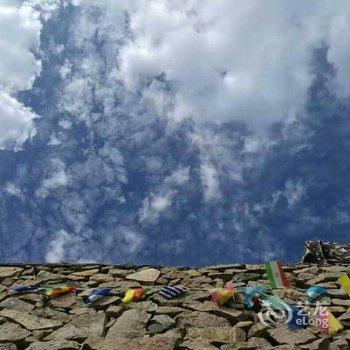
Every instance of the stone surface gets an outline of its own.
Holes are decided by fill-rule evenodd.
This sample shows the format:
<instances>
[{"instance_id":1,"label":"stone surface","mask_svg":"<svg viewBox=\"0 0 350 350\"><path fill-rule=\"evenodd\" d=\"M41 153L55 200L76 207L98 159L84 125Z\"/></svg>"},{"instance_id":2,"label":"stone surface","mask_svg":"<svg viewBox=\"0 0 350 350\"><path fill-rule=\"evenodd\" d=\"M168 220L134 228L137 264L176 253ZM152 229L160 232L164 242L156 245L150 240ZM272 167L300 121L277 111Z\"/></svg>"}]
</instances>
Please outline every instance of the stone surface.
<instances>
[{"instance_id":1,"label":"stone surface","mask_svg":"<svg viewBox=\"0 0 350 350\"><path fill-rule=\"evenodd\" d=\"M286 325L282 325L275 328L268 329L268 334L276 343L283 344L297 345L309 343L316 339L316 336L311 332L305 329L300 329L293 331L289 330Z\"/></svg>"},{"instance_id":2,"label":"stone surface","mask_svg":"<svg viewBox=\"0 0 350 350\"><path fill-rule=\"evenodd\" d=\"M88 339L85 343L87 349L92 350L133 350L137 349L148 350L174 350L175 346L175 339L164 336L156 336L151 338L135 339L112 337L114 338L96 338Z\"/></svg>"},{"instance_id":3,"label":"stone surface","mask_svg":"<svg viewBox=\"0 0 350 350\"><path fill-rule=\"evenodd\" d=\"M350 307L348 295L338 287L337 276L342 273L350 272L349 265L316 265L298 264L285 266L291 287L287 289L277 289L272 292L290 304L304 303L306 298L305 289L314 282L327 289L328 295L322 300L344 326L344 330L330 337L324 337L317 328L311 326L304 330L290 331L283 322L272 328L260 323L257 313L260 309L245 310L240 293L238 299L224 306L219 306L209 298L212 288L222 288L227 280L235 279L234 285L236 289L240 286L268 285L264 265L235 264L189 269L181 267L148 267L104 265L91 264L87 265L38 265L0 266L0 350L92 350L128 350L132 349L161 350L243 350L276 349L280 350L333 349L350 349ZM35 293L6 296L4 292L8 286L40 286L46 283L72 283L77 289L77 293L68 294L56 299L48 300L43 295ZM120 300L128 289L142 286L149 287L153 294L149 299L126 304ZM81 297L88 294L91 288L111 288L115 296L104 298L93 304L85 305ZM168 300L161 297L158 292L163 285L175 286L179 284L187 286L190 290L187 294Z\"/></svg>"},{"instance_id":4,"label":"stone surface","mask_svg":"<svg viewBox=\"0 0 350 350\"><path fill-rule=\"evenodd\" d=\"M20 325L13 323L8 322L1 325L0 326L0 343L15 342L23 341L26 337L30 336L31 333L27 330L21 327Z\"/></svg>"},{"instance_id":5,"label":"stone surface","mask_svg":"<svg viewBox=\"0 0 350 350\"><path fill-rule=\"evenodd\" d=\"M153 268L148 268L150 269L145 269L138 272L136 272L126 276L126 279L132 280L140 282L155 282L158 278L160 274L161 273L157 270Z\"/></svg>"},{"instance_id":6,"label":"stone surface","mask_svg":"<svg viewBox=\"0 0 350 350\"><path fill-rule=\"evenodd\" d=\"M0 303L0 309L3 308L18 310L29 312L33 310L35 306L22 300L18 298L7 298Z\"/></svg>"},{"instance_id":7,"label":"stone surface","mask_svg":"<svg viewBox=\"0 0 350 350\"><path fill-rule=\"evenodd\" d=\"M23 271L23 269L18 267L9 267L5 266L1 267L0 265L0 279L4 279L8 277L11 277L17 275L21 272Z\"/></svg>"},{"instance_id":8,"label":"stone surface","mask_svg":"<svg viewBox=\"0 0 350 350\"><path fill-rule=\"evenodd\" d=\"M144 311L140 310L131 309L126 311L121 315L110 329L107 334L106 338L112 338L117 337L133 339L134 338L140 338L147 334L146 325L149 320L151 315Z\"/></svg>"},{"instance_id":9,"label":"stone surface","mask_svg":"<svg viewBox=\"0 0 350 350\"><path fill-rule=\"evenodd\" d=\"M55 320L48 319L44 318L40 318L25 312L19 311L17 310L5 309L0 312L0 316L2 316L22 325L29 330L35 330L55 328L62 326L62 322Z\"/></svg>"},{"instance_id":10,"label":"stone surface","mask_svg":"<svg viewBox=\"0 0 350 350\"><path fill-rule=\"evenodd\" d=\"M73 320L62 327L58 329L45 338L45 340L63 339L72 340L83 340L89 337L96 337L103 336L105 331L106 320L106 316L103 312L99 312L95 314L86 314L75 317Z\"/></svg>"},{"instance_id":11,"label":"stone surface","mask_svg":"<svg viewBox=\"0 0 350 350\"><path fill-rule=\"evenodd\" d=\"M240 328L236 327L210 327L200 328L192 327L187 330L185 337L185 340L191 340L195 339L204 342L212 343L215 342L225 343L234 342L245 341L246 337L245 331Z\"/></svg>"},{"instance_id":12,"label":"stone surface","mask_svg":"<svg viewBox=\"0 0 350 350\"><path fill-rule=\"evenodd\" d=\"M53 340L55 341L41 342L34 342L26 349L31 350L79 350L80 348L80 344L76 342L64 340Z\"/></svg>"}]
</instances>

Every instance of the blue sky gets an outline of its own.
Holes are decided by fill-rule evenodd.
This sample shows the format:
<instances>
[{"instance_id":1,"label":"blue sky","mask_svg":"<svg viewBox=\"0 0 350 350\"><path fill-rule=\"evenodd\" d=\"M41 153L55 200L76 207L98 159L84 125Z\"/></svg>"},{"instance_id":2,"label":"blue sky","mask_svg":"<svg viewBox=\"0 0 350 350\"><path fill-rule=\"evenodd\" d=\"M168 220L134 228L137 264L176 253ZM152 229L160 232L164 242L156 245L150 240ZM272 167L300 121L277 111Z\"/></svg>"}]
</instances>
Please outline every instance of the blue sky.
<instances>
[{"instance_id":1,"label":"blue sky","mask_svg":"<svg viewBox=\"0 0 350 350\"><path fill-rule=\"evenodd\" d=\"M350 225L350 104L350 5L348 1L296 1L190 0L186 1L26 0L2 0L0 6L0 261L80 261L174 265L198 265L231 262L258 262L277 258L286 262L297 261L302 256L304 240L348 241Z\"/></svg>"}]
</instances>

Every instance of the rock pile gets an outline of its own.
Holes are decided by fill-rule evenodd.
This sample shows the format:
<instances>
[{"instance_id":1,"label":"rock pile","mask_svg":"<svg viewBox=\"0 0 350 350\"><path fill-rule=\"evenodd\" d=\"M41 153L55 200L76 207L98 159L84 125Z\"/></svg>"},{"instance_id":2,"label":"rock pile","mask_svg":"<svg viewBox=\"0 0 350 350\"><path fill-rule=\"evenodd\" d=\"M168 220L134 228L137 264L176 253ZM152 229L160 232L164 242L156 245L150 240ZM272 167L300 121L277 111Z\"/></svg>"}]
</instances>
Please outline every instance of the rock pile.
<instances>
[{"instance_id":1,"label":"rock pile","mask_svg":"<svg viewBox=\"0 0 350 350\"><path fill-rule=\"evenodd\" d=\"M230 307L220 307L208 298L210 291L216 287L222 287L234 277L234 286L268 285L264 265L243 265L239 264L208 266L196 269L169 267L160 268L148 267L92 265L60 265L32 265L0 266L0 350L26 349L31 350L132 350L136 349L155 350L206 350L263 349L350 349L350 297L340 289L336 281L341 273L350 273L350 265L337 265L329 266L299 264L283 267L291 286L287 289L275 290L275 294L291 304L305 301L305 289L313 284L327 288L330 305L327 309L343 323L345 329L332 337L325 337L314 327L292 331L283 323L268 327L260 322L255 311L245 310L243 304L237 303ZM68 294L56 299L48 300L41 294L35 293L7 296L3 292L6 287L22 285L33 286L61 282L76 286L78 292ZM148 300L122 305L121 299L127 289L146 285L156 293ZM87 294L91 288L111 288L116 295L105 297L89 307L84 304L82 296ZM190 291L183 296L169 300L164 299L157 293L163 285L175 286L179 284L188 287Z\"/></svg>"}]
</instances>

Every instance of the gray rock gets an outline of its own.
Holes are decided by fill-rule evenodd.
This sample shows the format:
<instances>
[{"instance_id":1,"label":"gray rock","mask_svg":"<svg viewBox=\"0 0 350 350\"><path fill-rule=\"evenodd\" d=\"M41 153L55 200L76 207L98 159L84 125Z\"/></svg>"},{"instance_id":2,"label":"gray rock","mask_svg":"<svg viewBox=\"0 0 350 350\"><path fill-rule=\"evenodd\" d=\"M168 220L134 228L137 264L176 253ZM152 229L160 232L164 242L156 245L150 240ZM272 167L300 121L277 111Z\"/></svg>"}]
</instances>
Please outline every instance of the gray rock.
<instances>
[{"instance_id":1,"label":"gray rock","mask_svg":"<svg viewBox=\"0 0 350 350\"><path fill-rule=\"evenodd\" d=\"M278 344L284 344L297 345L309 343L317 339L316 338L315 335L311 332L305 329L299 329L292 331L288 329L287 325L283 324L284 325L279 325L275 328L268 329L268 333L271 338Z\"/></svg>"},{"instance_id":2,"label":"gray rock","mask_svg":"<svg viewBox=\"0 0 350 350\"><path fill-rule=\"evenodd\" d=\"M226 327L231 325L225 318L216 316L205 312L200 312L196 311L192 312L188 311L181 314L176 317L176 320L179 326L183 328L190 327L204 328L209 327Z\"/></svg>"},{"instance_id":3,"label":"gray rock","mask_svg":"<svg viewBox=\"0 0 350 350\"><path fill-rule=\"evenodd\" d=\"M180 343L179 349L190 350L215 350L219 349L215 346L207 342L194 340L192 341L186 341L181 344Z\"/></svg>"},{"instance_id":4,"label":"gray rock","mask_svg":"<svg viewBox=\"0 0 350 350\"><path fill-rule=\"evenodd\" d=\"M15 344L11 343L6 343L8 344L0 344L0 350L18 350L17 346Z\"/></svg>"},{"instance_id":5,"label":"gray rock","mask_svg":"<svg viewBox=\"0 0 350 350\"><path fill-rule=\"evenodd\" d=\"M0 266L0 279L2 279L10 277L17 275L19 275L23 270L23 268L15 267Z\"/></svg>"},{"instance_id":6,"label":"gray rock","mask_svg":"<svg viewBox=\"0 0 350 350\"><path fill-rule=\"evenodd\" d=\"M45 318L40 318L25 312L17 310L4 309L0 312L0 316L2 316L22 325L29 330L36 330L43 329L56 328L62 326L62 322L57 320L53 320Z\"/></svg>"},{"instance_id":7,"label":"gray rock","mask_svg":"<svg viewBox=\"0 0 350 350\"><path fill-rule=\"evenodd\" d=\"M86 314L75 317L72 321L60 328L55 331L45 338L45 340L63 339L72 340L83 340L89 337L99 337L104 336L105 331L106 319L104 312L99 312L95 314Z\"/></svg>"},{"instance_id":8,"label":"gray rock","mask_svg":"<svg viewBox=\"0 0 350 350\"><path fill-rule=\"evenodd\" d=\"M27 349L28 350L79 350L80 348L80 344L76 342L72 341L62 340L52 340L54 341L40 342L35 342L30 345Z\"/></svg>"},{"instance_id":9,"label":"gray rock","mask_svg":"<svg viewBox=\"0 0 350 350\"><path fill-rule=\"evenodd\" d=\"M140 310L131 309L124 312L117 320L114 324L109 330L107 334L106 338L114 338L116 337L133 339L134 338L140 338L147 334L146 325L149 320L151 315L144 311Z\"/></svg>"},{"instance_id":10,"label":"gray rock","mask_svg":"<svg viewBox=\"0 0 350 350\"><path fill-rule=\"evenodd\" d=\"M151 324L149 325L148 330L150 334L156 334L161 333L169 329L176 323L174 319L173 319L167 315L163 314L164 315L158 315L154 316L151 320Z\"/></svg>"},{"instance_id":11,"label":"gray rock","mask_svg":"<svg viewBox=\"0 0 350 350\"><path fill-rule=\"evenodd\" d=\"M90 277L98 273L99 271L99 269L92 269L90 270L77 271L70 273L73 275L81 277Z\"/></svg>"},{"instance_id":12,"label":"gray rock","mask_svg":"<svg viewBox=\"0 0 350 350\"><path fill-rule=\"evenodd\" d=\"M137 349L148 350L174 350L176 342L174 338L168 337L164 335L160 335L149 338L135 339L117 337L95 338L91 338L86 340L85 344L89 350L133 350Z\"/></svg>"},{"instance_id":13,"label":"gray rock","mask_svg":"<svg viewBox=\"0 0 350 350\"><path fill-rule=\"evenodd\" d=\"M19 325L14 323L7 322L7 323L0 325L0 343L5 343L12 342L16 343L22 341L26 338L32 334L27 330L23 328Z\"/></svg>"},{"instance_id":14,"label":"gray rock","mask_svg":"<svg viewBox=\"0 0 350 350\"><path fill-rule=\"evenodd\" d=\"M127 276L126 275L126 279L141 282L151 282L151 283L155 282L158 278L161 272L153 268L149 268L147 269L141 270L137 272L131 274Z\"/></svg>"},{"instance_id":15,"label":"gray rock","mask_svg":"<svg viewBox=\"0 0 350 350\"><path fill-rule=\"evenodd\" d=\"M188 328L184 340L189 341L198 340L202 342L212 343L216 342L223 343L238 342L246 340L246 335L245 331L240 328L236 327L209 327L203 328L192 327Z\"/></svg>"},{"instance_id":16,"label":"gray rock","mask_svg":"<svg viewBox=\"0 0 350 350\"><path fill-rule=\"evenodd\" d=\"M23 301L21 299L13 297L9 297L11 298L7 298L0 303L0 308L4 308L18 310L29 312L33 310L34 309L34 305L31 304Z\"/></svg>"},{"instance_id":17,"label":"gray rock","mask_svg":"<svg viewBox=\"0 0 350 350\"><path fill-rule=\"evenodd\" d=\"M187 310L179 307L165 306L159 306L155 311L156 314L166 314L170 316L175 316Z\"/></svg>"}]
</instances>

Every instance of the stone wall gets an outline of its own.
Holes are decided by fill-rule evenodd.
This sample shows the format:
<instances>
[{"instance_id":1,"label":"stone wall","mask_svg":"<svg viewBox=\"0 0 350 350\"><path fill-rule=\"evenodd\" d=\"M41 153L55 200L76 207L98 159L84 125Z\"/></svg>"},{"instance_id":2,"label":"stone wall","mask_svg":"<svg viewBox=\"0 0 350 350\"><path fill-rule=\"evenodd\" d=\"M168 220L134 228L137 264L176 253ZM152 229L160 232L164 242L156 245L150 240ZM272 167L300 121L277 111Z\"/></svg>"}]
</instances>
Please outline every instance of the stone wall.
<instances>
[{"instance_id":1,"label":"stone wall","mask_svg":"<svg viewBox=\"0 0 350 350\"><path fill-rule=\"evenodd\" d=\"M8 296L0 291L0 350L24 349L37 350L71 349L118 350L144 349L149 350L195 350L272 349L350 349L350 298L339 287L336 281L341 273L350 273L349 265L326 266L299 264L283 267L292 286L285 290L275 290L275 294L288 303L306 302L305 289L313 284L327 288L330 304L328 308L343 324L345 329L332 337L322 336L316 327L292 331L283 323L270 327L259 322L256 311L245 310L242 302L237 301L229 306L217 306L209 297L210 290L216 287L223 287L224 283L236 276L235 286L267 284L264 267L260 265L248 265L232 264L228 265L209 266L197 269L167 267L163 268L151 267L91 265L0 265L0 283L3 288L17 285L36 286L59 282L71 284L77 287L77 292L50 300L37 293ZM121 299L127 289L140 286L150 287L154 293L150 299L128 304L121 303ZM82 300L82 295L86 295L88 290L97 287L109 287L117 294L102 299L92 306L87 307ZM191 290L182 297L166 300L157 293L161 286L182 284Z\"/></svg>"}]
</instances>

